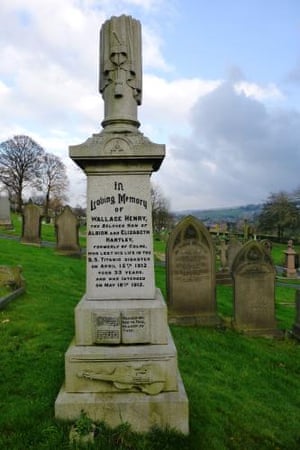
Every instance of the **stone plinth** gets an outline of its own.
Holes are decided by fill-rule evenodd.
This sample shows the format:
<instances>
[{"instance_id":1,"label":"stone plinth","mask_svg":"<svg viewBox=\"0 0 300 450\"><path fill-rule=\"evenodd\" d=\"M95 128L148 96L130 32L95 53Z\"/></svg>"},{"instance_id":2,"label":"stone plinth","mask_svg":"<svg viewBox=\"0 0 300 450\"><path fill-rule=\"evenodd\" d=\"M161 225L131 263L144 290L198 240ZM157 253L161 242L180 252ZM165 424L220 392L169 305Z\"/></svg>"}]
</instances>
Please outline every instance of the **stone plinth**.
<instances>
[{"instance_id":1,"label":"stone plinth","mask_svg":"<svg viewBox=\"0 0 300 450\"><path fill-rule=\"evenodd\" d=\"M114 427L126 422L130 424L133 429L142 432L147 432L154 426L162 428L171 427L185 434L189 433L188 419L189 410L187 396L179 372L177 372L177 392L165 392L155 395L151 395L136 393L70 393L66 392L63 385L55 403L55 416L59 419L75 421L79 416L83 409L93 421L105 421L109 426Z\"/></svg>"},{"instance_id":2,"label":"stone plinth","mask_svg":"<svg viewBox=\"0 0 300 450\"><path fill-rule=\"evenodd\" d=\"M85 295L75 309L76 345L86 345L105 344L109 345L130 344L167 344L168 340L167 313L167 308L165 302L159 289L157 289L155 298L151 300L140 300L142 299L131 300L87 301Z\"/></svg>"},{"instance_id":3,"label":"stone plinth","mask_svg":"<svg viewBox=\"0 0 300 450\"><path fill-rule=\"evenodd\" d=\"M79 346L72 343L65 355L66 375L65 388L66 392L143 392L150 395L155 395L165 391L177 391L177 380L176 376L177 368L177 356L176 349L171 336L169 335L167 345L135 345L127 346L123 345L117 346Z\"/></svg>"}]
</instances>

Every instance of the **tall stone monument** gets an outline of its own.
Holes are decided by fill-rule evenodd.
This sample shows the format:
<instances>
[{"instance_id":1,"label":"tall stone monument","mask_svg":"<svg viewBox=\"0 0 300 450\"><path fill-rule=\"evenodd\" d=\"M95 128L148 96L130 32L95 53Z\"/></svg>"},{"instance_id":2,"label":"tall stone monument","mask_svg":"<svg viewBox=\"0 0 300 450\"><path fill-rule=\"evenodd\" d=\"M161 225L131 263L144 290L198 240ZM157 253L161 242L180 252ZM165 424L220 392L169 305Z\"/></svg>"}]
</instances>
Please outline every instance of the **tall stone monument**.
<instances>
[{"instance_id":1,"label":"tall stone monument","mask_svg":"<svg viewBox=\"0 0 300 450\"><path fill-rule=\"evenodd\" d=\"M113 17L102 25L100 37L100 91L104 100L104 112L103 129L99 134L95 134L82 144L70 147L70 156L87 174L87 256L86 293L75 309L75 337L65 356L65 382L55 402L55 413L57 418L75 420L83 409L93 420L107 422L111 427L127 421L136 431L148 431L152 426L171 427L188 434L188 401L177 366L177 352L168 327L166 304L159 289L155 288L153 255L150 177L152 172L158 170L165 154L165 146L150 142L138 129L137 106L141 103L142 91L141 39L141 26L137 20L125 15L118 17Z\"/></svg>"}]
</instances>

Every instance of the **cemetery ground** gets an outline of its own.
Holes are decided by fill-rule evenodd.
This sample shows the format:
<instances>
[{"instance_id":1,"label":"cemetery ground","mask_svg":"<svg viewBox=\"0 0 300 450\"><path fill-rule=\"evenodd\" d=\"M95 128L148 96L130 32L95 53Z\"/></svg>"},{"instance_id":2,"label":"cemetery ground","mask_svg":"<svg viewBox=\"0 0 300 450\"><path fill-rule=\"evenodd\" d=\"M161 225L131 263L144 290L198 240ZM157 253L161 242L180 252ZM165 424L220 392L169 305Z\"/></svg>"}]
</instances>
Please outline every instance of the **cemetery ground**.
<instances>
[{"instance_id":1,"label":"cemetery ground","mask_svg":"<svg viewBox=\"0 0 300 450\"><path fill-rule=\"evenodd\" d=\"M295 290L287 287L276 287L276 316L279 328L287 332L282 340L248 337L231 330L229 326L215 328L194 328L170 326L177 347L180 370L189 400L190 422L190 435L185 437L171 430L154 430L149 433L141 435L132 432L126 423L115 429L110 429L103 423L96 424L95 442L84 448L106 449L154 450L171 449L189 450L256 449L294 450L300 447L300 344L288 335L295 321ZM26 292L8 304L0 312L0 351L1 355L0 412L0 449L70 449L69 438L70 424L54 420L54 403L64 378L64 360L65 352L74 334L74 309L85 290L85 258L75 258L58 255L50 245L39 247L21 244L18 239L9 239L10 235L20 236L19 222L14 217L15 231L5 231L7 237L0 239L0 264L11 265L21 264L26 282ZM218 286L217 291L218 312L228 325L232 316L232 286ZM155 266L157 284L165 295L165 268L161 263ZM42 240L54 242L55 238L52 225L43 225ZM276 263L282 262L282 251L287 247L274 245L272 254ZM164 242L154 241L155 249L159 252L164 252ZM79 444L74 444L74 448L81 448ZM85 243L82 237L81 246Z\"/></svg>"}]
</instances>

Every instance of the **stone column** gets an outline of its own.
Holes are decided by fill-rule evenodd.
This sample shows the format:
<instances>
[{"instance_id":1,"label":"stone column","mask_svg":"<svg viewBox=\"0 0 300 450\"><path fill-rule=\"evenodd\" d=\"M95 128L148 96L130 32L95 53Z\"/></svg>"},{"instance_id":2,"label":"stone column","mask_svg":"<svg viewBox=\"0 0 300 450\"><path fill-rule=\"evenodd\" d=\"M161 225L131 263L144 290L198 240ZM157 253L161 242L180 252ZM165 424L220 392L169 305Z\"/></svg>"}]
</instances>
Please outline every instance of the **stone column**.
<instances>
[{"instance_id":1,"label":"stone column","mask_svg":"<svg viewBox=\"0 0 300 450\"><path fill-rule=\"evenodd\" d=\"M293 247L293 241L289 239L288 244L288 249L284 252L286 256L286 261L285 263L286 267L285 271L287 279L288 278L295 278L297 273L295 266L296 254L296 253Z\"/></svg>"}]
</instances>

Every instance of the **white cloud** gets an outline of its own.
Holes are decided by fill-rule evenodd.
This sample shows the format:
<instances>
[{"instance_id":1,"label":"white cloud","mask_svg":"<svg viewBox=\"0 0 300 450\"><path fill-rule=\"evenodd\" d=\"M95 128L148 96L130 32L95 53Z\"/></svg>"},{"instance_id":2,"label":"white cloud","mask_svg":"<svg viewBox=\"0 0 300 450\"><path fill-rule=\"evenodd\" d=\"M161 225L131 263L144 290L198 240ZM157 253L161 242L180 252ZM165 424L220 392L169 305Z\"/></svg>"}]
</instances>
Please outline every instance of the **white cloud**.
<instances>
[{"instance_id":1,"label":"white cloud","mask_svg":"<svg viewBox=\"0 0 300 450\"><path fill-rule=\"evenodd\" d=\"M242 93L238 94L230 83L223 83L216 89L198 100L191 111L192 133L187 137L173 136L169 152L168 166L163 166L164 176L158 178L163 185L164 191L173 198L172 207L179 210L186 209L186 204L191 208L205 208L263 202L268 194L282 189L292 190L298 186L298 169L300 162L300 113L290 110L268 109L262 102L249 97Z\"/></svg>"}]
</instances>

